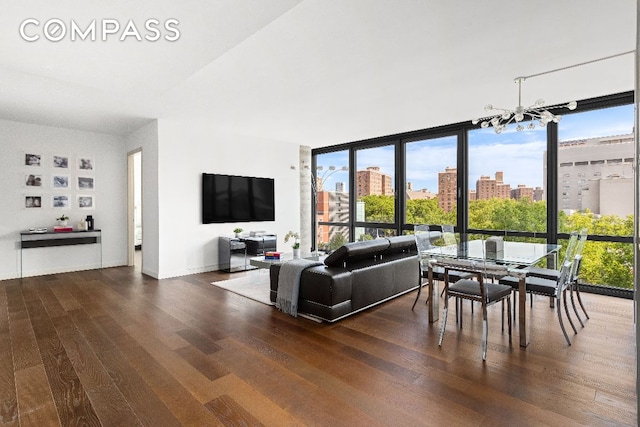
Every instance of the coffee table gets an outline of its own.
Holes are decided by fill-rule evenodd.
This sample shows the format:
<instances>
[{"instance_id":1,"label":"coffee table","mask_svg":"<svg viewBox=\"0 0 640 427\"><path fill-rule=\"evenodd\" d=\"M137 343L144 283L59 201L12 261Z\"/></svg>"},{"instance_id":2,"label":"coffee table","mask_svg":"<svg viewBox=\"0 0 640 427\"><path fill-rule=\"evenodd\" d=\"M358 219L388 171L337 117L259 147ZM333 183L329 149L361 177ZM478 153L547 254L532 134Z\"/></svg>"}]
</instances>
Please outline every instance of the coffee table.
<instances>
[{"instance_id":1,"label":"coffee table","mask_svg":"<svg viewBox=\"0 0 640 427\"><path fill-rule=\"evenodd\" d=\"M263 256L250 257L249 261L250 265L260 268L265 269L269 269L271 265L275 264L279 264L287 261L293 259L293 253L285 253L281 255L281 259L267 259Z\"/></svg>"},{"instance_id":2,"label":"coffee table","mask_svg":"<svg viewBox=\"0 0 640 427\"><path fill-rule=\"evenodd\" d=\"M280 259L267 259L263 256L251 257L249 260L250 265L259 268L265 269L269 269L271 265L276 264L280 264L293 259L293 253L282 253ZM301 258L312 260L323 260L327 256L321 255L308 254L310 255L304 256Z\"/></svg>"}]
</instances>

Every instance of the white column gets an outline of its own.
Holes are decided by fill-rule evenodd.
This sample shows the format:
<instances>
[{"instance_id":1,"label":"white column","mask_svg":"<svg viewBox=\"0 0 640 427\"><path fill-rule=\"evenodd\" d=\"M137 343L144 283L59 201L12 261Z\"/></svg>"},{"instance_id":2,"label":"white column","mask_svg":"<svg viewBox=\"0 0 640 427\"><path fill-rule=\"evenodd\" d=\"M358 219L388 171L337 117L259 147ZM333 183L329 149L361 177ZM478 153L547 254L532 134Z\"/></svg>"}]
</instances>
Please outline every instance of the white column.
<instances>
[{"instance_id":1,"label":"white column","mask_svg":"<svg viewBox=\"0 0 640 427\"><path fill-rule=\"evenodd\" d=\"M299 153L299 165L300 195L300 245L303 256L311 251L312 237L311 231L312 225L312 198L311 175L311 148L307 146L300 146Z\"/></svg>"}]
</instances>

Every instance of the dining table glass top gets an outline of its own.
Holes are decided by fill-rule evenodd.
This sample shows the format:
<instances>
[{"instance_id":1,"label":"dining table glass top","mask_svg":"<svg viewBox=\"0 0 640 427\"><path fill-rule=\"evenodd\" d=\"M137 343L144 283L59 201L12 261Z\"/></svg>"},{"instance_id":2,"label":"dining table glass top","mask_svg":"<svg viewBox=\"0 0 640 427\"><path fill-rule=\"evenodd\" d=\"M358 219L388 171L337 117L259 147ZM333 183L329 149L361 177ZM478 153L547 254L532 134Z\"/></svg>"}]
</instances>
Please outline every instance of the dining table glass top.
<instances>
[{"instance_id":1,"label":"dining table glass top","mask_svg":"<svg viewBox=\"0 0 640 427\"><path fill-rule=\"evenodd\" d=\"M504 246L503 250L495 252L488 252L485 248L485 240L478 239L476 240L465 240L461 241L456 245L434 246L424 253L433 257L440 257L462 259L476 261L488 261L497 264L512 266L528 266L533 264L550 254L555 253L561 248L561 245L553 244L504 241Z\"/></svg>"}]
</instances>

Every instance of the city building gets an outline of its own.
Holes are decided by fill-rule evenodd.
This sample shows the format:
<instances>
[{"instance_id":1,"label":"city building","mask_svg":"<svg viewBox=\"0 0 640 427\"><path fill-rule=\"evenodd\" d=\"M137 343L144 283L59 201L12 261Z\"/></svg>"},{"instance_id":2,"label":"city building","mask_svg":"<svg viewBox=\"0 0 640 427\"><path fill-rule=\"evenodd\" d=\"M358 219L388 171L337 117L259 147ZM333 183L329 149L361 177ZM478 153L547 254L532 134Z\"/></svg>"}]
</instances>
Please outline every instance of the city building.
<instances>
[{"instance_id":1,"label":"city building","mask_svg":"<svg viewBox=\"0 0 640 427\"><path fill-rule=\"evenodd\" d=\"M507 199L512 197L511 192L511 188L509 184L504 184L503 179L503 171L499 171L495 173L495 179L491 179L489 176L483 175L476 182L476 197L478 200L483 199L490 199L494 198Z\"/></svg>"},{"instance_id":2,"label":"city building","mask_svg":"<svg viewBox=\"0 0 640 427\"><path fill-rule=\"evenodd\" d=\"M457 194L457 168L451 167L446 167L444 172L438 172L438 207L447 212L452 211L456 204L457 200L456 196Z\"/></svg>"},{"instance_id":3,"label":"city building","mask_svg":"<svg viewBox=\"0 0 640 427\"><path fill-rule=\"evenodd\" d=\"M377 166L371 166L366 168L366 170L358 170L356 174L357 181L356 182L356 197L358 198L369 195L393 195L391 176L380 172L380 168Z\"/></svg>"},{"instance_id":4,"label":"city building","mask_svg":"<svg viewBox=\"0 0 640 427\"><path fill-rule=\"evenodd\" d=\"M516 200L527 199L531 201L543 201L544 192L541 187L532 188L527 186L523 184L518 184L517 188L511 190L511 198Z\"/></svg>"},{"instance_id":5,"label":"city building","mask_svg":"<svg viewBox=\"0 0 640 427\"><path fill-rule=\"evenodd\" d=\"M349 196L348 192L343 192L337 191L333 192L327 191L317 191L317 219L318 223L325 222L347 222L349 219ZM332 235L332 227L325 225L318 225L318 242L329 242ZM339 231L344 232L344 230Z\"/></svg>"},{"instance_id":6,"label":"city building","mask_svg":"<svg viewBox=\"0 0 640 427\"><path fill-rule=\"evenodd\" d=\"M437 194L434 193L425 188L418 190L414 190L411 182L408 182L407 185L406 194L407 200L431 199L436 198Z\"/></svg>"},{"instance_id":7,"label":"city building","mask_svg":"<svg viewBox=\"0 0 640 427\"><path fill-rule=\"evenodd\" d=\"M614 214L622 216L633 214L633 199L623 195L633 194L633 157L634 153L633 140L633 134L620 135L560 142L558 149L558 207L567 212L580 211L588 209L594 213L605 215ZM546 178L546 154L545 152L544 174ZM545 189L547 184L545 180Z\"/></svg>"}]
</instances>

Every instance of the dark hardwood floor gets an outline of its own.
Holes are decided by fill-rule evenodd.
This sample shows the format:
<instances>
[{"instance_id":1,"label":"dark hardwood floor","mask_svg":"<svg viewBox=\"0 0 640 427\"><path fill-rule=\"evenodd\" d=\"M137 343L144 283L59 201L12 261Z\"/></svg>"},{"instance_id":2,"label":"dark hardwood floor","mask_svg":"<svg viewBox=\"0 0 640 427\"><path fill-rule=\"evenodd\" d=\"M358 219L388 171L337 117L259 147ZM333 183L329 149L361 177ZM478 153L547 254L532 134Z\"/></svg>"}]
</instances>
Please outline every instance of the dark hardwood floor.
<instances>
[{"instance_id":1,"label":"dark hardwood floor","mask_svg":"<svg viewBox=\"0 0 640 427\"><path fill-rule=\"evenodd\" d=\"M411 311L414 292L334 324L319 324L306 319L289 317L270 307L208 284L230 276L214 272L158 281L142 276L136 268L124 267L4 281L0 282L0 416L1 425L47 426L66 425L161 426L269 425L358 426L469 425L637 425L633 301L588 294L583 295L591 318L566 346L555 315L544 298L536 297L531 317L531 345L521 350L515 331L512 346L500 330L500 307L490 308L488 361L481 362L481 315L465 310L464 329L459 330L451 314L442 348L437 347L438 324L429 325L424 302Z\"/></svg>"}]
</instances>

